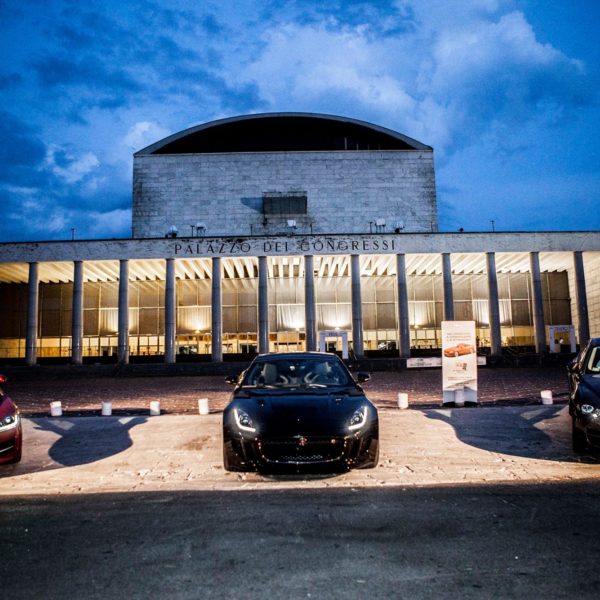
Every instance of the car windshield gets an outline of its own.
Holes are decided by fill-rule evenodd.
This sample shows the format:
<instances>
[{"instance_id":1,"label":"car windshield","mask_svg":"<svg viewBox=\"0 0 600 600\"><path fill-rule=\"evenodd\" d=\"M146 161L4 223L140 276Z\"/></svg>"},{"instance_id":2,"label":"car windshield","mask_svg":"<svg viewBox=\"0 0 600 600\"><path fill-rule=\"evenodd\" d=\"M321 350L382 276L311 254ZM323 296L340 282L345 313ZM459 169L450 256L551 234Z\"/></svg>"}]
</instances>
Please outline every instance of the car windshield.
<instances>
[{"instance_id":1,"label":"car windshield","mask_svg":"<svg viewBox=\"0 0 600 600\"><path fill-rule=\"evenodd\" d=\"M349 374L336 356L330 358L312 357L308 358L286 359L273 358L272 360L257 361L250 367L243 380L242 386L269 387L324 387L346 385L353 383Z\"/></svg>"},{"instance_id":2,"label":"car windshield","mask_svg":"<svg viewBox=\"0 0 600 600\"><path fill-rule=\"evenodd\" d=\"M591 348L586 362L585 369L587 373L594 374L600 374L600 346L596 346Z\"/></svg>"}]
</instances>

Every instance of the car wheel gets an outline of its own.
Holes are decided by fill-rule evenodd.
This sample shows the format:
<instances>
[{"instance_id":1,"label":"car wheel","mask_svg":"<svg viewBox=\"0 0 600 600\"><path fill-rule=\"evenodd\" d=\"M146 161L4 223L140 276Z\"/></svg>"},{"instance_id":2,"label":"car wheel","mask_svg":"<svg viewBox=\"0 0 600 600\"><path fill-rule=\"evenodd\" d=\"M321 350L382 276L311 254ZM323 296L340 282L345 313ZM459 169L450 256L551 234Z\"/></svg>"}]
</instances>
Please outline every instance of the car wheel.
<instances>
[{"instance_id":1,"label":"car wheel","mask_svg":"<svg viewBox=\"0 0 600 600\"><path fill-rule=\"evenodd\" d=\"M586 451L587 447L586 437L583 431L577 427L575 423L575 419L573 417L572 422L572 443L573 451L577 453L582 453Z\"/></svg>"},{"instance_id":2,"label":"car wheel","mask_svg":"<svg viewBox=\"0 0 600 600\"><path fill-rule=\"evenodd\" d=\"M377 448L374 456L373 457L372 463L370 467L370 468L374 468L377 467L379 460L379 444L377 444Z\"/></svg>"},{"instance_id":3,"label":"car wheel","mask_svg":"<svg viewBox=\"0 0 600 600\"><path fill-rule=\"evenodd\" d=\"M244 472L249 470L239 458L232 449L230 445L224 444L223 447L223 458L224 470L232 472Z\"/></svg>"},{"instance_id":4,"label":"car wheel","mask_svg":"<svg viewBox=\"0 0 600 600\"><path fill-rule=\"evenodd\" d=\"M368 460L366 461L357 468L361 469L372 469L377 467L379 460L379 443L372 442L369 451L368 456Z\"/></svg>"}]
</instances>

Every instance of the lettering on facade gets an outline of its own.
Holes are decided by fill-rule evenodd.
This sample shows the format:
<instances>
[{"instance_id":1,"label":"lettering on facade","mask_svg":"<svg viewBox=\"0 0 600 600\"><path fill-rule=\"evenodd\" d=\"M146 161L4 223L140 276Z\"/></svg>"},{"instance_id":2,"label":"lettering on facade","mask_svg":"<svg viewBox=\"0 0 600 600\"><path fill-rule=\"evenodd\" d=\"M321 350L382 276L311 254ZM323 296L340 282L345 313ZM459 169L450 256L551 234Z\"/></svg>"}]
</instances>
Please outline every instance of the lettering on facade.
<instances>
[{"instance_id":1,"label":"lettering on facade","mask_svg":"<svg viewBox=\"0 0 600 600\"><path fill-rule=\"evenodd\" d=\"M343 238L320 238L316 237L278 240L237 240L233 241L205 240L196 240L189 242L183 240L174 242L173 249L175 256L238 256L314 254L334 254L343 253L396 252L400 248L395 238L385 238L370 236L359 239Z\"/></svg>"}]
</instances>

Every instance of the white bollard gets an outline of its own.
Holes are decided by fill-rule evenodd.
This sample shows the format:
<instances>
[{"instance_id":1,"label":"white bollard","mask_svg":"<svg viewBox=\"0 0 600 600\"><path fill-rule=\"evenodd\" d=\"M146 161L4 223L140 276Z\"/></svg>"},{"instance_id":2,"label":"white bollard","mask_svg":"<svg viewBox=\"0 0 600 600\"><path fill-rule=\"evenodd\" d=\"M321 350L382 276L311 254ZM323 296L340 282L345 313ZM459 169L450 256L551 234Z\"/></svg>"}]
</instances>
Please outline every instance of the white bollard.
<instances>
[{"instance_id":1,"label":"white bollard","mask_svg":"<svg viewBox=\"0 0 600 600\"><path fill-rule=\"evenodd\" d=\"M406 393L398 393L398 408L401 409L407 409L409 405L408 398L408 394Z\"/></svg>"},{"instance_id":2,"label":"white bollard","mask_svg":"<svg viewBox=\"0 0 600 600\"><path fill-rule=\"evenodd\" d=\"M152 401L150 401L150 416L159 416L160 414L160 401L156 400Z\"/></svg>"},{"instance_id":3,"label":"white bollard","mask_svg":"<svg viewBox=\"0 0 600 600\"><path fill-rule=\"evenodd\" d=\"M112 412L112 403L110 402L103 401L102 404L101 411L101 415L104 416L111 416Z\"/></svg>"},{"instance_id":4,"label":"white bollard","mask_svg":"<svg viewBox=\"0 0 600 600\"><path fill-rule=\"evenodd\" d=\"M62 410L61 401L54 401L50 402L50 412L51 416L56 417L62 416Z\"/></svg>"},{"instance_id":5,"label":"white bollard","mask_svg":"<svg viewBox=\"0 0 600 600\"><path fill-rule=\"evenodd\" d=\"M202 398L198 400L199 415L208 415L210 412L209 406L209 402L208 398Z\"/></svg>"},{"instance_id":6,"label":"white bollard","mask_svg":"<svg viewBox=\"0 0 600 600\"><path fill-rule=\"evenodd\" d=\"M553 403L552 391L550 390L542 390L541 392L541 396L542 404L547 405L552 405Z\"/></svg>"}]
</instances>

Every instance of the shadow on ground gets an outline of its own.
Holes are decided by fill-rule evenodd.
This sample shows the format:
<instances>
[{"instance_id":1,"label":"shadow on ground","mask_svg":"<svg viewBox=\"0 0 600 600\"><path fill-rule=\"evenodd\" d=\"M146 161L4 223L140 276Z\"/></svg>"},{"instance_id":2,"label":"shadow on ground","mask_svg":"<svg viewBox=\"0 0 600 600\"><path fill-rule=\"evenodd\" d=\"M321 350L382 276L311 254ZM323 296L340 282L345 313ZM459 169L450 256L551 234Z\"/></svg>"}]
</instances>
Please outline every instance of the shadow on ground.
<instances>
[{"instance_id":1,"label":"shadow on ground","mask_svg":"<svg viewBox=\"0 0 600 600\"><path fill-rule=\"evenodd\" d=\"M422 411L427 418L444 422L453 428L458 439L468 445L487 451L526 458L573 462L600 463L599 457L595 454L579 455L572 452L570 434L570 422L563 413L565 406L537 406L525 410L476 408L441 409Z\"/></svg>"},{"instance_id":2,"label":"shadow on ground","mask_svg":"<svg viewBox=\"0 0 600 600\"><path fill-rule=\"evenodd\" d=\"M147 417L134 417L130 418L113 418L109 421L97 419L66 418L59 421L48 419L35 419L35 429L51 432L60 436L52 445L48 452L49 457L56 463L63 466L76 466L96 462L118 454L131 447L133 443L130 436L130 429L147 421Z\"/></svg>"}]
</instances>

